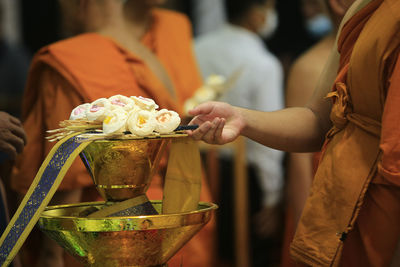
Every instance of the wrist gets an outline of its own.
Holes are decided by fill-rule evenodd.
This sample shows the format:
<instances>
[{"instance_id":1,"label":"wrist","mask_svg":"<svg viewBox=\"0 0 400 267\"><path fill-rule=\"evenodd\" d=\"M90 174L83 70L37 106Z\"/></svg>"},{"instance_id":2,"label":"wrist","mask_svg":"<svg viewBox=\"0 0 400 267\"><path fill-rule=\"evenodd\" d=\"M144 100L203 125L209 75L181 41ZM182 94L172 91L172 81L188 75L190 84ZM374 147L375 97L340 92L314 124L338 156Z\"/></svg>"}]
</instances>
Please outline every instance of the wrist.
<instances>
[{"instance_id":1,"label":"wrist","mask_svg":"<svg viewBox=\"0 0 400 267\"><path fill-rule=\"evenodd\" d=\"M243 108L239 107L234 107L235 113L235 119L237 120L239 132L240 135L246 135L246 132L248 128L248 124L246 118L246 114L247 110Z\"/></svg>"}]
</instances>

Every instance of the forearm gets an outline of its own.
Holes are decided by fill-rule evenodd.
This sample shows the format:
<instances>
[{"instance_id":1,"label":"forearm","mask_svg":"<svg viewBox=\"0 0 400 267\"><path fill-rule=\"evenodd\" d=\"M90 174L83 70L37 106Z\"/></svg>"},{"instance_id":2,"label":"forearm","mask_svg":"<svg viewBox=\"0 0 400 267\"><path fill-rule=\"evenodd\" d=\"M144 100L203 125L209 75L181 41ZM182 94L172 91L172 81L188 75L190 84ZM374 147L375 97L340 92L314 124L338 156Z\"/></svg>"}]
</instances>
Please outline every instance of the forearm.
<instances>
[{"instance_id":1,"label":"forearm","mask_svg":"<svg viewBox=\"0 0 400 267\"><path fill-rule=\"evenodd\" d=\"M307 107L294 107L272 112L263 112L238 108L237 111L244 123L244 127L242 131L242 135L262 144L272 148L290 152L311 152L320 150L325 134L329 127L322 125L316 113Z\"/></svg>"}]
</instances>

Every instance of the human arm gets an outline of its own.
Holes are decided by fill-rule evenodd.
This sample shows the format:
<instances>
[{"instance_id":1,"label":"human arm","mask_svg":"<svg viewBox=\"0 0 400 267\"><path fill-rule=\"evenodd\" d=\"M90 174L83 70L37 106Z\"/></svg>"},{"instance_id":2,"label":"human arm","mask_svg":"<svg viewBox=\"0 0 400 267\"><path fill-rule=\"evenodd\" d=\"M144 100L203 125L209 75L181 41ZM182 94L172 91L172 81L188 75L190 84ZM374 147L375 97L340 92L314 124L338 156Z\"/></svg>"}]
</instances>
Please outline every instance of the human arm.
<instances>
[{"instance_id":1,"label":"human arm","mask_svg":"<svg viewBox=\"0 0 400 267\"><path fill-rule=\"evenodd\" d=\"M336 76L339 64L339 56L336 45L335 45L324 68L312 97L305 107L295 107L273 112L261 112L252 110L248 110L217 103L206 103L193 110L191 114L197 117L192 120L192 124L200 124L200 126L195 132L188 132L196 139L202 139L207 142L211 143L222 144L233 141L240 133L254 140L263 144L274 148L291 152L309 152L319 150L324 138L326 132L331 127L331 123L329 119L331 104L325 97L330 90ZM346 14L341 26L361 8L371 1L369 0L359 0L354 3Z\"/></svg>"},{"instance_id":2,"label":"human arm","mask_svg":"<svg viewBox=\"0 0 400 267\"><path fill-rule=\"evenodd\" d=\"M270 147L281 150L299 152L315 151L319 149L324 139L324 135L330 127L329 115L331 103L325 97L330 90L335 77L338 66L338 54L335 48L331 54L329 63L325 67L324 73L318 83L317 89L314 93L309 103L302 107L294 107L272 112L265 112L246 109L231 106L227 104L212 102L203 104L191 111L191 114L196 116L191 123L201 125L195 132L188 132L197 140L202 139L207 142L211 143L222 144L233 141L240 134L246 136L258 142Z\"/></svg>"},{"instance_id":3,"label":"human arm","mask_svg":"<svg viewBox=\"0 0 400 267\"><path fill-rule=\"evenodd\" d=\"M196 116L190 123L201 125L197 130L188 132L194 139L199 140L201 139L209 143L218 144L223 144L234 141L241 134L255 141L272 148L288 151L297 152L315 151L319 149L322 143L324 135L329 127L329 123L324 122L322 118L327 119L327 116L322 116L309 107L303 107L289 108L277 111L269 112L256 111L232 106L228 104L220 102L209 102L200 105L191 111L190 114ZM326 106L330 104L326 101L324 101ZM327 112L323 112L327 115Z\"/></svg>"}]
</instances>

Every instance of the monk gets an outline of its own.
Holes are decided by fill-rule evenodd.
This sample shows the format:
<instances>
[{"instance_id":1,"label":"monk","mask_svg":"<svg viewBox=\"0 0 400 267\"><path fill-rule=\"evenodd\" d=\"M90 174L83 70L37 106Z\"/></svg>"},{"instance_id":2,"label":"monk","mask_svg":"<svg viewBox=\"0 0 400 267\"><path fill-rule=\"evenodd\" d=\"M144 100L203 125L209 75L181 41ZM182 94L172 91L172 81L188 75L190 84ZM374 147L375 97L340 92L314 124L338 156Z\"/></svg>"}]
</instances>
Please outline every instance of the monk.
<instances>
[{"instance_id":1,"label":"monk","mask_svg":"<svg viewBox=\"0 0 400 267\"><path fill-rule=\"evenodd\" d=\"M68 118L74 107L85 102L89 103L99 98L119 94L129 96L140 96L153 98L160 107L181 112L183 104L202 83L192 51L191 27L187 18L181 14L156 8L163 0L60 0L66 31L72 37L45 47L36 54L32 62L24 96L22 117L29 140L27 147L19 161L12 180L12 187L22 194L28 189L43 160L53 145L44 139L46 130L59 128L59 122ZM78 159L71 167L53 199L53 204L81 202L82 192L94 186L83 164ZM212 249L210 232L213 227L211 223L191 241L176 258L170 262L169 266L179 266L183 264L189 266L210 266ZM47 240L40 249L36 246L34 251L41 251L38 266L63 266L62 250ZM149 199L162 199L162 181L155 178L148 192ZM201 200L210 201L206 185Z\"/></svg>"},{"instance_id":2,"label":"monk","mask_svg":"<svg viewBox=\"0 0 400 267\"><path fill-rule=\"evenodd\" d=\"M200 105L190 112L196 116L191 122L201 125L197 130L189 133L196 139L202 139L209 143L222 144L232 141L241 134L273 148L294 152L310 152L322 149L322 155L314 181L291 246L291 253L296 261L309 266L391 266L399 266L396 248L400 238L399 140L400 62L399 54L400 36L400 2L396 0L357 0L349 9L343 20L337 41L319 82L316 90L308 104L302 107L294 107L272 112L253 111L231 106L225 103L211 102Z\"/></svg>"},{"instance_id":3,"label":"monk","mask_svg":"<svg viewBox=\"0 0 400 267\"><path fill-rule=\"evenodd\" d=\"M323 6L322 10L326 10L327 15L330 15L333 27L333 31L308 50L295 61L289 73L286 90L286 107L293 107L306 105L308 100L310 99L317 84L320 75L328 58L334 44L339 25L349 5L336 0L331 1L325 0L320 0L313 3ZM320 154L318 153L290 153L288 158L287 169L287 190L286 195L287 203L285 233L282 252L282 267L296 266L294 261L289 256L289 247L292 240L306 200L308 196Z\"/></svg>"}]
</instances>

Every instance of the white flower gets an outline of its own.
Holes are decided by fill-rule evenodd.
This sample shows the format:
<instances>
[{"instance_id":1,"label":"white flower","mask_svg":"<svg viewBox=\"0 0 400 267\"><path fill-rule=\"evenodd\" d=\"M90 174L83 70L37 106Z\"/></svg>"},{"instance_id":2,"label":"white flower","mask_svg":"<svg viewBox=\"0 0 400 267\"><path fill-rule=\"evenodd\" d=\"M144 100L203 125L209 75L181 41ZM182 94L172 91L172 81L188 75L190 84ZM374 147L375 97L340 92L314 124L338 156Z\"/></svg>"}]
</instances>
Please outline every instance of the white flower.
<instances>
[{"instance_id":1,"label":"white flower","mask_svg":"<svg viewBox=\"0 0 400 267\"><path fill-rule=\"evenodd\" d=\"M105 134L116 133L125 132L126 130L126 124L128 116L126 111L122 108L120 107L116 107L116 108L109 112L108 113L103 122L103 131Z\"/></svg>"},{"instance_id":2,"label":"white flower","mask_svg":"<svg viewBox=\"0 0 400 267\"><path fill-rule=\"evenodd\" d=\"M109 99L113 107L122 107L125 111L129 112L130 110L134 109L135 105L135 103L131 98L121 95L115 95L109 98Z\"/></svg>"},{"instance_id":3,"label":"white flower","mask_svg":"<svg viewBox=\"0 0 400 267\"><path fill-rule=\"evenodd\" d=\"M131 98L135 103L138 106L143 110L152 111L156 110L159 106L157 105L153 99L141 97L142 96L137 97L135 96L131 96Z\"/></svg>"},{"instance_id":4,"label":"white flower","mask_svg":"<svg viewBox=\"0 0 400 267\"><path fill-rule=\"evenodd\" d=\"M149 111L145 110L140 110L142 111L135 112L131 112L128 118L127 123L127 127L131 133L132 133L139 136L145 136L150 135L154 131L156 124L155 118L153 113Z\"/></svg>"},{"instance_id":5,"label":"white flower","mask_svg":"<svg viewBox=\"0 0 400 267\"><path fill-rule=\"evenodd\" d=\"M107 114L111 109L111 103L108 99L104 98L100 98L90 104L90 106L86 113L88 120L102 122L106 116Z\"/></svg>"},{"instance_id":6,"label":"white flower","mask_svg":"<svg viewBox=\"0 0 400 267\"><path fill-rule=\"evenodd\" d=\"M87 119L86 114L87 110L89 109L90 105L89 103L84 103L86 104L82 104L73 109L70 115L70 120Z\"/></svg>"},{"instance_id":7,"label":"white flower","mask_svg":"<svg viewBox=\"0 0 400 267\"><path fill-rule=\"evenodd\" d=\"M156 124L155 130L160 133L163 134L170 133L174 131L179 125L181 121L180 117L179 116L175 111L171 111L166 109L161 109L163 110L158 111L155 116Z\"/></svg>"}]
</instances>

